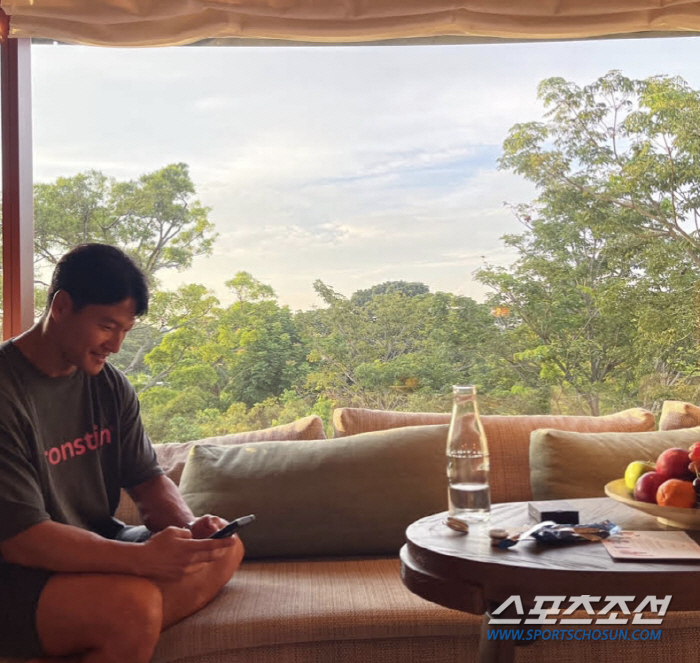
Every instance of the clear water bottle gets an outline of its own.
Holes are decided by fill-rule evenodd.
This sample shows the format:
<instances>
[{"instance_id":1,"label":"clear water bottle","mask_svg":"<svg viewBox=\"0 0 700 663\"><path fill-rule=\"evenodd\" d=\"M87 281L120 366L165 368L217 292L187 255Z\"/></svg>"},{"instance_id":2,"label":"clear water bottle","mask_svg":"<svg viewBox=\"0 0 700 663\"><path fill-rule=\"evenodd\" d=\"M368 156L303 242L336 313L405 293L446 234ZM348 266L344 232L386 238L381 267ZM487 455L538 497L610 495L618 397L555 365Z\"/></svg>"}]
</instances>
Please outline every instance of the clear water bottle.
<instances>
[{"instance_id":1,"label":"clear water bottle","mask_svg":"<svg viewBox=\"0 0 700 663\"><path fill-rule=\"evenodd\" d=\"M450 516L466 523L482 522L490 520L489 455L487 441L478 412L475 386L457 386L453 387L453 411L447 439L447 467L449 512Z\"/></svg>"}]
</instances>

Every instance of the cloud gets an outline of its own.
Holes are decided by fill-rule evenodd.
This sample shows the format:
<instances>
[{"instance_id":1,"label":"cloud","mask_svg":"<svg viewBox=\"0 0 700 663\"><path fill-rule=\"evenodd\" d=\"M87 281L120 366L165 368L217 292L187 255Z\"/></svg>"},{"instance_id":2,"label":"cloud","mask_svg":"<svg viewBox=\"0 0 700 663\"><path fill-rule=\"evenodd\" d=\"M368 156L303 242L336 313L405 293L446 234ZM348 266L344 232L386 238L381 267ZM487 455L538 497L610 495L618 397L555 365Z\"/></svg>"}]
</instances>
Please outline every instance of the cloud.
<instances>
[{"instance_id":1,"label":"cloud","mask_svg":"<svg viewBox=\"0 0 700 663\"><path fill-rule=\"evenodd\" d=\"M485 290L473 280L473 271L485 262L508 265L516 256L504 249L500 236L523 231L504 203L528 202L536 195L533 187L516 175L496 170L502 142L514 123L541 119L543 110L535 92L538 82L555 75L586 84L614 67L635 78L661 73L682 75L693 85L700 88L700 60L695 55L696 39L621 40L473 46L359 47L105 49L68 46L33 47L35 176L40 182L94 168L120 179L132 178L174 162L188 162L200 201L212 208L211 217L220 235L211 257L196 259L190 271L163 275L164 283L203 282L225 300L229 296L222 283L242 269L273 286L292 308L306 308L318 302L311 284L319 277L346 295L385 280L423 281L432 288L483 298Z\"/></svg>"}]
</instances>

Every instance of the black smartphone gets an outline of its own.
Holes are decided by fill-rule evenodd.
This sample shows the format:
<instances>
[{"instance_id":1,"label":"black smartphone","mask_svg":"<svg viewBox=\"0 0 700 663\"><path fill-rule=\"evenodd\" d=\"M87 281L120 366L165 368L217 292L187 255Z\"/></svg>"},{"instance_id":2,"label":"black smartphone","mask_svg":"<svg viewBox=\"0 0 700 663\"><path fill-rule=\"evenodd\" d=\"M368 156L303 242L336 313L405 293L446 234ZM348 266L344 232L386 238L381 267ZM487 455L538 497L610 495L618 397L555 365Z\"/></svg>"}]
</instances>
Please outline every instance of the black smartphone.
<instances>
[{"instance_id":1,"label":"black smartphone","mask_svg":"<svg viewBox=\"0 0 700 663\"><path fill-rule=\"evenodd\" d=\"M253 514L252 514L235 519L219 530L208 537L212 539L216 539L225 538L231 536L244 526L254 521L257 517Z\"/></svg>"}]
</instances>

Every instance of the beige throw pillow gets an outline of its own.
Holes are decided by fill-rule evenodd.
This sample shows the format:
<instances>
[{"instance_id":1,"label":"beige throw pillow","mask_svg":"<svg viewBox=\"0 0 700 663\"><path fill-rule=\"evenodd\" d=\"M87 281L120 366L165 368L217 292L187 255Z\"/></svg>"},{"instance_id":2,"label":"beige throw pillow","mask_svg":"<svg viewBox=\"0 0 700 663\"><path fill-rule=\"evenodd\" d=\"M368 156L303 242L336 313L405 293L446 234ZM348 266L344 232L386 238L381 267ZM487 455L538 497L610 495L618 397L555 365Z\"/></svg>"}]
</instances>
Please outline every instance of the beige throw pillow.
<instances>
[{"instance_id":1,"label":"beige throw pillow","mask_svg":"<svg viewBox=\"0 0 700 663\"><path fill-rule=\"evenodd\" d=\"M292 440L315 440L326 439L323 421L318 415L311 415L290 423L262 429L206 438L199 440L182 443L167 443L154 445L160 466L168 477L178 484L186 461L192 447L201 444L229 445L242 444L271 440L287 441ZM126 491L122 489L120 501L115 517L130 525L141 524L139 512L133 501Z\"/></svg>"},{"instance_id":2,"label":"beige throw pillow","mask_svg":"<svg viewBox=\"0 0 700 663\"><path fill-rule=\"evenodd\" d=\"M581 433L552 430L540 430L533 432L530 448L530 461L533 498L539 500L580 498L605 496L604 487L606 483L623 477L626 466L633 460L648 460L653 462L663 450L674 447L686 448L700 439L700 427L674 431L656 431L637 433Z\"/></svg>"},{"instance_id":3,"label":"beige throw pillow","mask_svg":"<svg viewBox=\"0 0 700 663\"><path fill-rule=\"evenodd\" d=\"M451 413L433 413L390 411L346 407L334 409L332 417L334 432L334 437L341 437L360 433L383 430L400 427L423 425L432 425L450 423Z\"/></svg>"},{"instance_id":4,"label":"beige throw pillow","mask_svg":"<svg viewBox=\"0 0 700 663\"><path fill-rule=\"evenodd\" d=\"M692 404L680 401L664 401L659 420L659 430L675 430L684 428L688 428L700 425L700 407Z\"/></svg>"},{"instance_id":5,"label":"beige throw pillow","mask_svg":"<svg viewBox=\"0 0 700 663\"><path fill-rule=\"evenodd\" d=\"M447 510L447 488L445 458L446 425L403 428L364 434L337 440L293 443L262 442L251 445L223 446L199 445L193 448L182 475L180 491L196 515L211 513L230 519L250 513L257 514L257 521L241 532L248 557L280 557L322 555L396 554L405 541L405 528L418 518Z\"/></svg>"},{"instance_id":6,"label":"beige throw pillow","mask_svg":"<svg viewBox=\"0 0 700 663\"><path fill-rule=\"evenodd\" d=\"M481 417L489 447L491 474L491 502L522 501L531 499L529 452L531 431L541 428L585 432L612 431L649 431L655 428L655 416L650 412L640 408L634 408L600 417L589 416L523 415L517 416L485 415ZM358 408L341 408L334 411L333 420L335 428L344 435L392 428L396 426L417 425L450 421L451 414L413 413L370 410Z\"/></svg>"}]
</instances>

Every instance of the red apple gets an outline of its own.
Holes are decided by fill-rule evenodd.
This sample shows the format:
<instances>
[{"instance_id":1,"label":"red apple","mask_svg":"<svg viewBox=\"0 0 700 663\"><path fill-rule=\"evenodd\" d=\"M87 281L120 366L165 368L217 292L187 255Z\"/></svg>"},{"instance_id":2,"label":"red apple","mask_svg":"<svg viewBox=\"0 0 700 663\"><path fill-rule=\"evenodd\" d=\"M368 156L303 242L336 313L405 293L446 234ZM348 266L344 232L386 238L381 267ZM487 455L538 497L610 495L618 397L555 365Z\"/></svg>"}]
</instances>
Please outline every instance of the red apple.
<instances>
[{"instance_id":1,"label":"red apple","mask_svg":"<svg viewBox=\"0 0 700 663\"><path fill-rule=\"evenodd\" d=\"M635 500L656 504L656 495L658 487L668 478L656 471L647 472L640 476L635 485L633 494Z\"/></svg>"},{"instance_id":2,"label":"red apple","mask_svg":"<svg viewBox=\"0 0 700 663\"><path fill-rule=\"evenodd\" d=\"M672 478L686 480L690 480L694 477L688 469L689 459L690 461L688 450L680 448L673 448L663 451L658 457L656 463L656 471L667 479Z\"/></svg>"},{"instance_id":3,"label":"red apple","mask_svg":"<svg viewBox=\"0 0 700 663\"><path fill-rule=\"evenodd\" d=\"M691 445L689 449L689 457L692 462L700 463L700 442L696 442Z\"/></svg>"}]
</instances>

